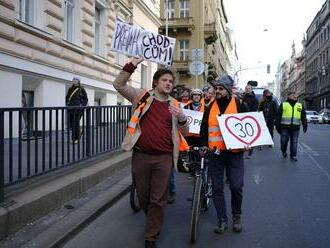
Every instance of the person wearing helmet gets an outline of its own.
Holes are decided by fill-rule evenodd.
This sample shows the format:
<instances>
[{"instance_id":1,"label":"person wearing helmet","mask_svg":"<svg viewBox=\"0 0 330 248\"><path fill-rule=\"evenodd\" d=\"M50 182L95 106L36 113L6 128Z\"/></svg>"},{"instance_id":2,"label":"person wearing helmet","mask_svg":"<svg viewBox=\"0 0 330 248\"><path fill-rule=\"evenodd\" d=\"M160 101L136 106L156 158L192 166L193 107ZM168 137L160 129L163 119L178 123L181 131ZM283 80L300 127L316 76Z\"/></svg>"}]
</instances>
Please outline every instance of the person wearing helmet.
<instances>
[{"instance_id":1,"label":"person wearing helmet","mask_svg":"<svg viewBox=\"0 0 330 248\"><path fill-rule=\"evenodd\" d=\"M192 89L190 94L191 100L184 108L187 109L198 111L202 111L203 113L204 108L204 104L203 106L201 102L203 94L203 93L201 89L195 88L197 89Z\"/></svg>"},{"instance_id":2,"label":"person wearing helmet","mask_svg":"<svg viewBox=\"0 0 330 248\"><path fill-rule=\"evenodd\" d=\"M218 221L216 228L214 230L215 233L220 234L224 232L228 227L228 220L226 210L226 204L224 194L224 177L226 165L228 167L228 176L231 193L233 229L234 232L241 232L242 228L241 219L241 210L243 191L244 166L243 149L228 150L223 140L217 117L222 114L233 114L247 112L245 105L241 103L237 98L232 95L232 87L234 82L230 75L225 75L216 79L212 86L215 88L215 100L210 103L209 107L205 109L201 125L200 134L201 145L209 148L212 152L209 158L209 169L211 177L213 191L212 195L217 215Z\"/></svg>"},{"instance_id":3,"label":"person wearing helmet","mask_svg":"<svg viewBox=\"0 0 330 248\"><path fill-rule=\"evenodd\" d=\"M192 110L197 111L204 112L204 106L201 101L202 99L203 93L201 89L196 88L191 90L191 102L184 106L184 109ZM188 133L186 137L186 140L189 146L200 146L199 135L199 134Z\"/></svg>"}]
</instances>

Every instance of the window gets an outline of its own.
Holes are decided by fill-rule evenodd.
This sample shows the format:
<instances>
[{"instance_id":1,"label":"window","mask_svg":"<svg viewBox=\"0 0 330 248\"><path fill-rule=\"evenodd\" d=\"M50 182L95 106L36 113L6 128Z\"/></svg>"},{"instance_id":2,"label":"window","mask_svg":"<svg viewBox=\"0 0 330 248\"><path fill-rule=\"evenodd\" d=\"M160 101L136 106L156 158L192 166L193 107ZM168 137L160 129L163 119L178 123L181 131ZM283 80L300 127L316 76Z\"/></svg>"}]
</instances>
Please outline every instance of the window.
<instances>
[{"instance_id":1,"label":"window","mask_svg":"<svg viewBox=\"0 0 330 248\"><path fill-rule=\"evenodd\" d=\"M100 55L101 51L101 43L100 45L101 37L101 12L100 8L96 7L95 8L95 42L95 53L99 55Z\"/></svg>"},{"instance_id":2,"label":"window","mask_svg":"<svg viewBox=\"0 0 330 248\"><path fill-rule=\"evenodd\" d=\"M117 64L121 66L123 66L127 61L127 56L123 54L119 53L116 53L116 64ZM125 12L121 10L119 10L117 14L117 19L120 21L124 22L128 22L128 14Z\"/></svg>"},{"instance_id":3,"label":"window","mask_svg":"<svg viewBox=\"0 0 330 248\"><path fill-rule=\"evenodd\" d=\"M187 0L181 0L180 3L180 18L184 18L189 17L189 1Z\"/></svg>"},{"instance_id":4,"label":"window","mask_svg":"<svg viewBox=\"0 0 330 248\"><path fill-rule=\"evenodd\" d=\"M28 24L33 25L34 23L34 0L19 0L19 20Z\"/></svg>"},{"instance_id":5,"label":"window","mask_svg":"<svg viewBox=\"0 0 330 248\"><path fill-rule=\"evenodd\" d=\"M141 66L141 88L145 88L147 87L148 79L148 66L144 65L143 63Z\"/></svg>"},{"instance_id":6,"label":"window","mask_svg":"<svg viewBox=\"0 0 330 248\"><path fill-rule=\"evenodd\" d=\"M167 9L168 18L171 19L173 19L175 15L175 10L174 6L175 4L174 0L168 0L168 8L166 8L166 0L165 1L165 10ZM165 18L166 16L166 11L165 13Z\"/></svg>"},{"instance_id":7,"label":"window","mask_svg":"<svg viewBox=\"0 0 330 248\"><path fill-rule=\"evenodd\" d=\"M65 22L64 39L65 39L70 42L73 42L74 40L74 4L73 0L65 0L64 4L65 12Z\"/></svg>"},{"instance_id":8,"label":"window","mask_svg":"<svg viewBox=\"0 0 330 248\"><path fill-rule=\"evenodd\" d=\"M189 40L182 40L178 43L180 43L180 60L188 60L189 48Z\"/></svg>"}]
</instances>

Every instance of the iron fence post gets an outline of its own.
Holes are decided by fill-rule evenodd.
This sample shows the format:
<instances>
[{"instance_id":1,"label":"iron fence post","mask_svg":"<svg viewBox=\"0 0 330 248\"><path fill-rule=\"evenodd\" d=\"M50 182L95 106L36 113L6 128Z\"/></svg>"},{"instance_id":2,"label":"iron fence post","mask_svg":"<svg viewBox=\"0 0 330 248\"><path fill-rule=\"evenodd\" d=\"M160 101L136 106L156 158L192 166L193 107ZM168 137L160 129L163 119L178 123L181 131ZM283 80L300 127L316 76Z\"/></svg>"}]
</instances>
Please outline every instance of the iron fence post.
<instances>
[{"instance_id":1,"label":"iron fence post","mask_svg":"<svg viewBox=\"0 0 330 248\"><path fill-rule=\"evenodd\" d=\"M86 156L88 157L92 154L90 153L91 147L91 139L90 141L91 137L91 112L90 114L91 109L92 108L88 107L86 109Z\"/></svg>"},{"instance_id":2,"label":"iron fence post","mask_svg":"<svg viewBox=\"0 0 330 248\"><path fill-rule=\"evenodd\" d=\"M0 202L1 204L4 200L4 111L0 110Z\"/></svg>"}]
</instances>

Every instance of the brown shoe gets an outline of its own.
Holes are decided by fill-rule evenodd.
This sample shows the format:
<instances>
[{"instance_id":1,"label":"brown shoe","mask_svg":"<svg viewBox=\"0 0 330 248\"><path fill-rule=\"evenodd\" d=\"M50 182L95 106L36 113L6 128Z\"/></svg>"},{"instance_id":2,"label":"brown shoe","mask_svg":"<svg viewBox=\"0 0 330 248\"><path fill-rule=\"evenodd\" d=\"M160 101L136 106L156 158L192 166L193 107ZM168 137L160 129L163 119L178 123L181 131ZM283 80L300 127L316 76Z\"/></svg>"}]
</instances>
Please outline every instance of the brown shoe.
<instances>
[{"instance_id":1,"label":"brown shoe","mask_svg":"<svg viewBox=\"0 0 330 248\"><path fill-rule=\"evenodd\" d=\"M241 219L240 215L235 215L233 218L233 225L232 227L233 231L238 233L242 231L242 228Z\"/></svg>"}]
</instances>

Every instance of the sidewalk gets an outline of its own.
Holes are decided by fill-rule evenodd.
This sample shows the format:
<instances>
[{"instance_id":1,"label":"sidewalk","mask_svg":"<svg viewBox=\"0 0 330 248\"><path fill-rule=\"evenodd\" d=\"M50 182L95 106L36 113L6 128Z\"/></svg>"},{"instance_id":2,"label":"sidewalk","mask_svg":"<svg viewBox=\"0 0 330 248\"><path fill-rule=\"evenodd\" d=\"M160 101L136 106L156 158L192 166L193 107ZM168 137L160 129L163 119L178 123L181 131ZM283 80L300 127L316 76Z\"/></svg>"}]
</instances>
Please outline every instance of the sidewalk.
<instances>
[{"instance_id":1,"label":"sidewalk","mask_svg":"<svg viewBox=\"0 0 330 248\"><path fill-rule=\"evenodd\" d=\"M130 163L131 153L120 153L112 154L109 159L109 155L95 161L87 161L83 164L70 168L65 172L58 173L58 175L45 177L41 181L27 184L24 190L20 189L16 189L8 195L6 207L0 207L0 229L1 239L10 234L15 233L5 239L0 242L0 247L56 247L70 235L96 217L103 211L109 207L119 198L128 191L130 183ZM22 227L22 229L16 233L15 232Z\"/></svg>"}]
</instances>

